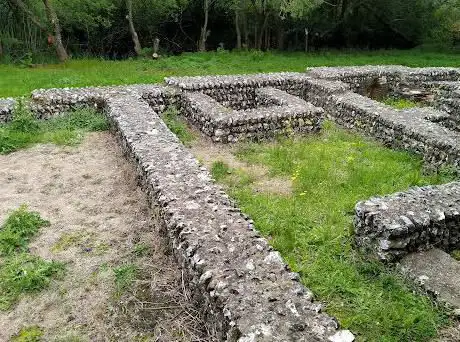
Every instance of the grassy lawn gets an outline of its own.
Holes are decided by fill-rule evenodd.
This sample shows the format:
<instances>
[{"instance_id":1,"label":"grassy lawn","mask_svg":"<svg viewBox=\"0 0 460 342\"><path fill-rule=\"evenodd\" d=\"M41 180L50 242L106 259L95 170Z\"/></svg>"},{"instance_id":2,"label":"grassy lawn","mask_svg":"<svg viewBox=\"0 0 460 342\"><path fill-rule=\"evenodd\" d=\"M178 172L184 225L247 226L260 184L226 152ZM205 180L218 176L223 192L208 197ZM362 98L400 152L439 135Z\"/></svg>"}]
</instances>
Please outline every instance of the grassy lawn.
<instances>
[{"instance_id":1,"label":"grassy lawn","mask_svg":"<svg viewBox=\"0 0 460 342\"><path fill-rule=\"evenodd\" d=\"M417 50L402 51L398 50L368 52L328 52L307 54L303 53L279 53L245 52L232 53L220 52L198 53L187 53L180 56L167 57L156 61L147 59L118 61L109 61L97 59L80 59L72 60L64 64L48 65L35 68L31 68L9 65L0 65L0 97L28 95L32 90L40 88L92 86L101 85L112 85L142 83L153 83L162 82L163 77L177 75L191 75L224 74L293 71L302 72L306 67L349 65L384 64L400 64L414 67L429 66L445 66L460 67L460 59L458 54L424 52Z\"/></svg>"},{"instance_id":2,"label":"grassy lawn","mask_svg":"<svg viewBox=\"0 0 460 342\"><path fill-rule=\"evenodd\" d=\"M233 169L222 160L215 161L211 170L215 179L224 184L243 211L251 216L257 228L285 258L293 269L301 274L302 282L327 304L327 312L338 318L342 326L356 332L359 341L426 341L437 335L437 329L448 322L444 311L434 305L427 297L415 294L410 285L395 272L379 263L371 262L353 249L352 221L356 202L377 195L389 194L406 189L411 186L442 183L454 179L449 173L424 175L421 170L421 160L407 153L390 150L358 135L346 132L328 123L321 135L299 138L285 138L274 143L241 145L235 154L243 162L268 168L270 177L283 177L292 181L293 189L291 196L254 190L253 183L259 180L251 175L250 169Z\"/></svg>"}]
</instances>

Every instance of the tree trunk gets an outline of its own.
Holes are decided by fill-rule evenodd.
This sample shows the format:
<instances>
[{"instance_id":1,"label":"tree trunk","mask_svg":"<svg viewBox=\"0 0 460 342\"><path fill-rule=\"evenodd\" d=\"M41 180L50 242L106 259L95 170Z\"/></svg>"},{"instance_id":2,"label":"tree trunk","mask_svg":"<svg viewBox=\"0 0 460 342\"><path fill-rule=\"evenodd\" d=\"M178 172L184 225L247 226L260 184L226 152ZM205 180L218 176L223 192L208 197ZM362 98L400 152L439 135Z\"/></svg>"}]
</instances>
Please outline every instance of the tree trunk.
<instances>
[{"instance_id":1,"label":"tree trunk","mask_svg":"<svg viewBox=\"0 0 460 342\"><path fill-rule=\"evenodd\" d=\"M0 58L3 57L3 47L1 39L0 40Z\"/></svg>"},{"instance_id":2,"label":"tree trunk","mask_svg":"<svg viewBox=\"0 0 460 342\"><path fill-rule=\"evenodd\" d=\"M157 36L154 40L153 51L152 58L154 59L158 59L159 57L159 53L158 55L159 50L160 40Z\"/></svg>"},{"instance_id":3,"label":"tree trunk","mask_svg":"<svg viewBox=\"0 0 460 342\"><path fill-rule=\"evenodd\" d=\"M309 49L309 32L308 28L305 28L305 52L307 53Z\"/></svg>"},{"instance_id":4,"label":"tree trunk","mask_svg":"<svg viewBox=\"0 0 460 342\"><path fill-rule=\"evenodd\" d=\"M160 40L159 38L155 38L154 40L153 51L154 54L158 54L159 50Z\"/></svg>"},{"instance_id":5,"label":"tree trunk","mask_svg":"<svg viewBox=\"0 0 460 342\"><path fill-rule=\"evenodd\" d=\"M139 38L134 25L132 13L132 0L126 0L126 5L128 13L126 17L128 21L129 25L129 30L131 34L132 40L134 44L134 50L137 56L140 56L142 52L142 47L140 43Z\"/></svg>"},{"instance_id":6,"label":"tree trunk","mask_svg":"<svg viewBox=\"0 0 460 342\"><path fill-rule=\"evenodd\" d=\"M265 31L265 40L264 45L265 43L264 49L268 51L269 49L270 51L271 41L271 33L269 29L268 30L268 26Z\"/></svg>"},{"instance_id":7,"label":"tree trunk","mask_svg":"<svg viewBox=\"0 0 460 342\"><path fill-rule=\"evenodd\" d=\"M257 42L257 49L260 50L262 49L264 34L265 32L266 34L266 30L268 23L268 15L266 14L265 13L262 26L260 30L259 36Z\"/></svg>"},{"instance_id":8,"label":"tree trunk","mask_svg":"<svg viewBox=\"0 0 460 342\"><path fill-rule=\"evenodd\" d=\"M277 42L278 50L282 51L283 49L284 51L284 42L285 38L284 27L281 25L280 24L278 29L277 36Z\"/></svg>"},{"instance_id":9,"label":"tree trunk","mask_svg":"<svg viewBox=\"0 0 460 342\"><path fill-rule=\"evenodd\" d=\"M200 39L198 47L198 50L202 52L206 51L206 42L209 34L208 29L209 14L209 10L210 0L204 0L204 8L203 6L205 18L203 25L201 29Z\"/></svg>"},{"instance_id":10,"label":"tree trunk","mask_svg":"<svg viewBox=\"0 0 460 342\"><path fill-rule=\"evenodd\" d=\"M239 15L239 11L237 9L235 12L235 20L236 38L236 48L239 50L241 50L242 46L242 41L240 25Z\"/></svg>"},{"instance_id":11,"label":"tree trunk","mask_svg":"<svg viewBox=\"0 0 460 342\"><path fill-rule=\"evenodd\" d=\"M48 19L53 27L54 31L54 43L56 50L58 58L61 62L66 61L69 57L65 48L62 41L61 27L56 13L50 1L51 0L43 0L43 1Z\"/></svg>"},{"instance_id":12,"label":"tree trunk","mask_svg":"<svg viewBox=\"0 0 460 342\"><path fill-rule=\"evenodd\" d=\"M247 23L246 16L243 11L243 22L244 40L245 48L248 49L250 48L249 32Z\"/></svg>"}]
</instances>

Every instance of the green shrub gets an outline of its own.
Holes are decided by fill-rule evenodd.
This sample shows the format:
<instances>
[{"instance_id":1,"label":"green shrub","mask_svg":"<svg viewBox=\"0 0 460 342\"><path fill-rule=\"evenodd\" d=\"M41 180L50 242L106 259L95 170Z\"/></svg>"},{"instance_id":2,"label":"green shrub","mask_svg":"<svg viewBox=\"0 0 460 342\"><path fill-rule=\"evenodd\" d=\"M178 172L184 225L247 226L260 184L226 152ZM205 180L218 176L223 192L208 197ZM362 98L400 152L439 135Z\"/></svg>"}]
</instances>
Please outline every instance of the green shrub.
<instances>
[{"instance_id":1,"label":"green shrub","mask_svg":"<svg viewBox=\"0 0 460 342\"><path fill-rule=\"evenodd\" d=\"M14 111L12 122L9 124L10 130L20 133L36 133L40 129L38 122L35 117L33 113L28 109L22 100L20 100Z\"/></svg>"}]
</instances>

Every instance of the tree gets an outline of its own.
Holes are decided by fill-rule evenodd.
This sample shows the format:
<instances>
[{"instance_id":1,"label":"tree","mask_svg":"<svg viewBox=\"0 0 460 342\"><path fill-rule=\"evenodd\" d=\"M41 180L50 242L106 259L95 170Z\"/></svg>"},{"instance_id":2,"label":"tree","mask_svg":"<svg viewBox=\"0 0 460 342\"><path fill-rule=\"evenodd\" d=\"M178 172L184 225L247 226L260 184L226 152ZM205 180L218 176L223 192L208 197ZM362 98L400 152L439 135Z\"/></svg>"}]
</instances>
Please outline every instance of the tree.
<instances>
[{"instance_id":1,"label":"tree","mask_svg":"<svg viewBox=\"0 0 460 342\"><path fill-rule=\"evenodd\" d=\"M298 20L302 20L305 22L304 29L305 38L304 49L305 52L308 52L309 48L309 35L310 31L308 23L308 17L314 9L318 8L323 2L323 0L289 0L283 4L282 10L290 15L294 18Z\"/></svg>"},{"instance_id":2,"label":"tree","mask_svg":"<svg viewBox=\"0 0 460 342\"><path fill-rule=\"evenodd\" d=\"M116 29L116 23L114 17L114 12L122 6L112 0L54 0L55 8L60 20L63 31L71 38L71 43L82 43L88 52L103 53L101 38L105 30ZM124 27L124 22L121 23Z\"/></svg>"},{"instance_id":3,"label":"tree","mask_svg":"<svg viewBox=\"0 0 460 342\"><path fill-rule=\"evenodd\" d=\"M206 51L206 43L208 38L210 34L210 31L208 30L209 18L209 13L210 9L214 2L214 0L203 0L203 4L204 20L203 24L201 28L200 39L199 38L198 49L200 51Z\"/></svg>"},{"instance_id":4,"label":"tree","mask_svg":"<svg viewBox=\"0 0 460 342\"><path fill-rule=\"evenodd\" d=\"M61 62L66 61L69 57L65 48L62 41L62 36L60 23L58 17L50 0L43 0L47 16L49 21L53 27L54 31L54 37L52 43L55 45L58 58Z\"/></svg>"},{"instance_id":5,"label":"tree","mask_svg":"<svg viewBox=\"0 0 460 342\"><path fill-rule=\"evenodd\" d=\"M134 26L133 17L133 9L132 0L126 0L127 15L126 18L128 20L129 26L129 30L131 34L132 40L134 44L134 48L135 52L138 56L141 55L142 51L142 47L140 43L138 35Z\"/></svg>"},{"instance_id":6,"label":"tree","mask_svg":"<svg viewBox=\"0 0 460 342\"><path fill-rule=\"evenodd\" d=\"M245 14L249 9L249 0L217 0L215 4L218 10L224 11L226 13L232 18L235 29L235 38L236 36L235 46L237 49L241 49L243 44L242 33L242 25L247 26L242 22L246 20ZM248 41L245 41L246 46L247 45Z\"/></svg>"},{"instance_id":7,"label":"tree","mask_svg":"<svg viewBox=\"0 0 460 342\"><path fill-rule=\"evenodd\" d=\"M435 30L436 38L444 42L446 45L451 46L458 44L460 41L460 0L444 0L442 1L434 1L435 9L434 14L438 25Z\"/></svg>"},{"instance_id":8,"label":"tree","mask_svg":"<svg viewBox=\"0 0 460 342\"><path fill-rule=\"evenodd\" d=\"M46 16L54 32L54 34L51 33L47 25L43 24L40 17L34 12L30 5L25 2L21 0L8 0L8 4L12 7L20 10L26 14L30 21L36 25L40 30L47 33L48 35L49 42L55 46L58 59L62 62L68 59L68 55L63 43L60 23L58 17L50 0L43 0Z\"/></svg>"}]
</instances>

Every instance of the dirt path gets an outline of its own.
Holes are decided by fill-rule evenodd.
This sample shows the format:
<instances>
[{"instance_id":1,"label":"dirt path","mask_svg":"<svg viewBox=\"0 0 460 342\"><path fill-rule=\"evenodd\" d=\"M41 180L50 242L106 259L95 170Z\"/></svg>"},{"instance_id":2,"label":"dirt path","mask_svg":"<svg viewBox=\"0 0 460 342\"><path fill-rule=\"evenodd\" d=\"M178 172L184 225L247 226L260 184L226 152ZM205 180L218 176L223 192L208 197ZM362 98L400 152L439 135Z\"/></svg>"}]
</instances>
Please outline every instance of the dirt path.
<instances>
[{"instance_id":1,"label":"dirt path","mask_svg":"<svg viewBox=\"0 0 460 342\"><path fill-rule=\"evenodd\" d=\"M165 244L151 216L145 196L136 185L133 167L126 162L113 137L107 133L89 134L79 147L58 147L51 145L41 145L5 156L0 156L0 222L4 221L10 211L25 203L52 223L50 227L44 228L38 237L31 245L31 252L44 258L65 262L67 271L63 278L53 281L50 287L39 294L25 297L10 312L0 312L0 341L6 341L23 327L37 325L44 331L44 341L208 341L203 325L189 300L190 296L184 289L180 270L166 251ZM127 284L124 291L115 285L123 283Z\"/></svg>"}]
</instances>

